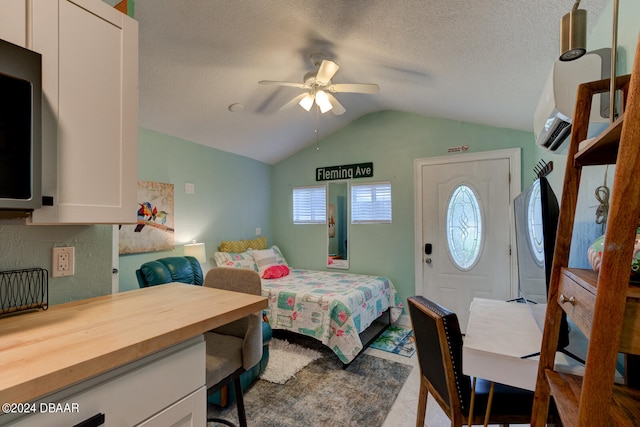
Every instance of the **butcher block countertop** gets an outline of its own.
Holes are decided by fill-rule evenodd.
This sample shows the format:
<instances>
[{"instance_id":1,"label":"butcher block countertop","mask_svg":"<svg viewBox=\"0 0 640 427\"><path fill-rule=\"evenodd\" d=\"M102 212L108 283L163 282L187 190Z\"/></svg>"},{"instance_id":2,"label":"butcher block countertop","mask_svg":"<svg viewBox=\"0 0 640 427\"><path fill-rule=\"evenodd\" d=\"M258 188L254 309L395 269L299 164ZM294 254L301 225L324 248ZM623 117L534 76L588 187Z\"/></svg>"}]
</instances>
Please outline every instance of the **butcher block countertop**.
<instances>
[{"instance_id":1,"label":"butcher block countertop","mask_svg":"<svg viewBox=\"0 0 640 427\"><path fill-rule=\"evenodd\" d=\"M82 381L197 336L209 330L267 307L267 300L263 297L185 284L173 283L51 306L48 310L17 315L0 319L0 394L2 403L18 403L29 402L63 388Z\"/></svg>"}]
</instances>

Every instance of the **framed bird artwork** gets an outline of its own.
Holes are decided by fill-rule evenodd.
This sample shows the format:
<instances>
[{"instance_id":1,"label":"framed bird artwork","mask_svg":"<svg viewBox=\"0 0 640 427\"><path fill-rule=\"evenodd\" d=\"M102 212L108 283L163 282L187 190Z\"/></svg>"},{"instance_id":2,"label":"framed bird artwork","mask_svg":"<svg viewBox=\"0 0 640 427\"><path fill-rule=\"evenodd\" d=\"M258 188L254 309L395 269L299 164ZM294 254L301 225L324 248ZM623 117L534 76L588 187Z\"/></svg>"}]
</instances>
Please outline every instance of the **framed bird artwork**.
<instances>
[{"instance_id":1,"label":"framed bird artwork","mask_svg":"<svg viewBox=\"0 0 640 427\"><path fill-rule=\"evenodd\" d=\"M138 200L137 223L133 225L121 225L119 232L119 254L127 254L171 250L175 249L174 230L174 184L145 181L138 181Z\"/></svg>"}]
</instances>

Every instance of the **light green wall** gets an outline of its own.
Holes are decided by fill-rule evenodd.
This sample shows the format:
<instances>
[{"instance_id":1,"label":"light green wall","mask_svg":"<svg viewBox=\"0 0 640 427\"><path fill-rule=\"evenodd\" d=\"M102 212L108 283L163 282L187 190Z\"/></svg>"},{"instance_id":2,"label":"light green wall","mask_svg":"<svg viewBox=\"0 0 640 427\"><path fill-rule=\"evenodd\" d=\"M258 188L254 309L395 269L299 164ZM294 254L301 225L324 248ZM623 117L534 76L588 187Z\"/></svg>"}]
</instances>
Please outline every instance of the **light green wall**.
<instances>
[{"instance_id":1,"label":"light green wall","mask_svg":"<svg viewBox=\"0 0 640 427\"><path fill-rule=\"evenodd\" d=\"M533 176L531 170L538 159L532 133L427 117L395 111L385 111L367 115L320 141L318 151L314 145L274 166L272 181L272 229L275 243L279 245L289 263L295 267L325 270L327 252L326 225L293 225L292 220L292 187L315 184L315 167L370 162L374 163L374 177L352 182L392 181L393 224L368 224L350 225L349 238L350 272L383 275L391 279L397 288L403 301L415 293L414 264L414 159L449 155L446 149L468 144L470 153L516 147L522 147L523 181L530 182Z\"/></svg>"},{"instance_id":2,"label":"light green wall","mask_svg":"<svg viewBox=\"0 0 640 427\"><path fill-rule=\"evenodd\" d=\"M208 258L212 257L220 241L254 237L256 227L260 227L263 235L271 242L269 217L271 195L270 186L271 166L260 162L145 129L139 129L138 152L139 166L138 175L140 180L174 184L175 236L175 249L171 251L126 255L120 256L120 291L139 288L134 272L144 262L166 256L183 255L183 245L194 239L205 243ZM195 194L185 194L185 185L187 182L195 184Z\"/></svg>"},{"instance_id":3,"label":"light green wall","mask_svg":"<svg viewBox=\"0 0 640 427\"><path fill-rule=\"evenodd\" d=\"M314 182L314 167L374 160L377 179L390 179L394 184L394 223L387 226L359 226L352 231L351 238L360 242L352 254L354 258L351 271L367 272L380 265L376 270L387 272L401 288L403 299L413 292L413 215L409 203L413 204L412 158L446 155L446 147L467 144L475 151L504 148L513 140L527 146L523 151L523 186L532 180L531 169L538 157L555 158L558 164L564 162L564 156L534 151L531 134L482 127L392 112L367 115L341 131L321 141L319 153L312 147L276 166L271 179L273 194L268 183L271 168L264 164L145 130L140 130L141 145L139 157L140 179L176 183L176 212L180 212L177 230L177 243L183 243L199 230L194 228L198 221L211 222L196 238L206 240L208 255L212 254L218 242L226 238L253 237L255 227L260 227L271 242L280 244L293 265L322 268L325 255L324 226L287 226L291 216L289 193L291 186ZM73 277L49 279L52 304L109 293L111 289L111 263L112 235L110 226L38 226L0 225L0 270L34 267L51 268L51 248L55 245L72 245L76 247L76 273ZM640 19L640 3L636 0L620 0L619 42L626 53L619 58L620 69L630 72ZM137 288L133 271L141 262L163 253L121 256L121 289ZM591 49L610 45L611 29L610 9L604 12L589 41ZM189 198L181 191L186 180L196 182L196 197ZM250 178L238 176L238 167L243 167ZM249 214L242 209L253 209L263 213ZM600 174L593 181L601 183L604 175ZM211 208L218 217L206 215ZM234 207L222 213L221 206ZM157 151L153 144L156 139L160 142ZM586 206L595 205L588 199ZM202 156L212 161L201 161ZM361 250L367 257L359 256Z\"/></svg>"},{"instance_id":4,"label":"light green wall","mask_svg":"<svg viewBox=\"0 0 640 427\"><path fill-rule=\"evenodd\" d=\"M195 239L206 244L208 257L212 256L220 240L254 237L256 227L260 227L270 242L270 165L144 129L139 129L139 179L174 184L175 198L175 250L169 251L119 256L120 290L138 289L135 271L141 263L164 256L183 255L183 245ZM0 226L0 271L36 267L51 269L51 247L56 246L75 246L75 276L61 278L49 278L49 302L54 304L111 293L112 247L112 227L107 225L67 226L31 226L10 224ZM183 188L186 182L195 183L195 194L186 194Z\"/></svg>"},{"instance_id":5,"label":"light green wall","mask_svg":"<svg viewBox=\"0 0 640 427\"><path fill-rule=\"evenodd\" d=\"M52 305L79 299L87 298L111 293L111 247L111 226L100 225L82 226L46 226L0 225L0 271L39 267L51 271L51 249L55 246L73 246L75 250L75 275L68 277L48 278L49 292L49 303Z\"/></svg>"}]
</instances>

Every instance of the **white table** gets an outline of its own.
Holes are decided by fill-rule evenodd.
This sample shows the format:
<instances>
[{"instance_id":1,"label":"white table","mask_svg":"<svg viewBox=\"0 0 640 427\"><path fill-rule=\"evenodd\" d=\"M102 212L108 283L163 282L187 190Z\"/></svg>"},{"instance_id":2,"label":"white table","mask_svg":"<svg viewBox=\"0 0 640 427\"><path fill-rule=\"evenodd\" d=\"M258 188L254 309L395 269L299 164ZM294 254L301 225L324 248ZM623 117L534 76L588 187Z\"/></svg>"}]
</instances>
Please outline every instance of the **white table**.
<instances>
[{"instance_id":1,"label":"white table","mask_svg":"<svg viewBox=\"0 0 640 427\"><path fill-rule=\"evenodd\" d=\"M538 318L539 324L543 325L546 308L546 304L533 304L529 306L523 303L474 298L471 307L468 325L463 345L463 371L467 375L529 390L535 390L539 356L521 358L524 356L539 352L541 347L542 331L533 315ZM563 353L557 352L555 361L557 370L579 374L585 367Z\"/></svg>"}]
</instances>

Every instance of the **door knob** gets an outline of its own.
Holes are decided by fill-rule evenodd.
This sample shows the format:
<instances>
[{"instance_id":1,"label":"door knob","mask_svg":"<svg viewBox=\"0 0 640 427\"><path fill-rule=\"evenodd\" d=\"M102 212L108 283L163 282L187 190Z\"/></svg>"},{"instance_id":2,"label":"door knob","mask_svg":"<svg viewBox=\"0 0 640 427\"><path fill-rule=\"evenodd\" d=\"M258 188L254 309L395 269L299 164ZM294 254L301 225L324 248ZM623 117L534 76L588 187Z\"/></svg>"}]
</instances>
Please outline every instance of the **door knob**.
<instances>
[{"instance_id":1,"label":"door knob","mask_svg":"<svg viewBox=\"0 0 640 427\"><path fill-rule=\"evenodd\" d=\"M427 264L431 264L432 260L429 256L428 258L425 259L425 261Z\"/></svg>"}]
</instances>

